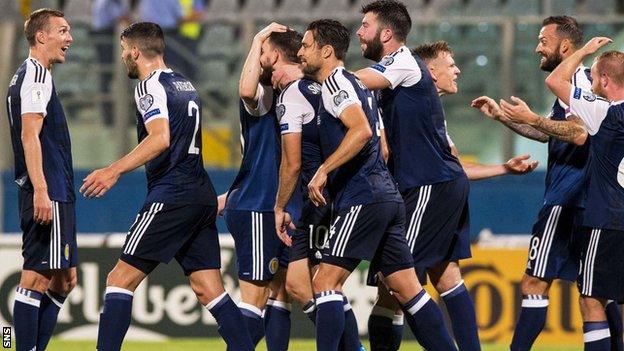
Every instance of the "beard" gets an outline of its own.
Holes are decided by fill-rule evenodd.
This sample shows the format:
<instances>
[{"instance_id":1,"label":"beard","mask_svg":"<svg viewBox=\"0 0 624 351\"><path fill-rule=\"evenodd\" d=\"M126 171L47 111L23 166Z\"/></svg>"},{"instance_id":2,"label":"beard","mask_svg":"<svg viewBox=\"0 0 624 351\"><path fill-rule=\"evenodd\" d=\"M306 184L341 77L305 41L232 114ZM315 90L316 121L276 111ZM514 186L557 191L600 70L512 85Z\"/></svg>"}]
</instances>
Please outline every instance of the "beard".
<instances>
[{"instance_id":1,"label":"beard","mask_svg":"<svg viewBox=\"0 0 624 351\"><path fill-rule=\"evenodd\" d=\"M272 76L273 70L263 68L262 72L260 76L259 81L262 85L269 86L273 85L272 84Z\"/></svg>"},{"instance_id":2,"label":"beard","mask_svg":"<svg viewBox=\"0 0 624 351\"><path fill-rule=\"evenodd\" d=\"M559 52L559 46L555 52L551 54L546 56L544 62L540 64L540 69L547 72L552 72L563 60L563 58Z\"/></svg>"},{"instance_id":3,"label":"beard","mask_svg":"<svg viewBox=\"0 0 624 351\"><path fill-rule=\"evenodd\" d=\"M369 41L362 40L362 42L367 45L362 54L366 58L375 61L381 60L383 52L383 45L380 39L380 31L378 31L373 39Z\"/></svg>"},{"instance_id":4,"label":"beard","mask_svg":"<svg viewBox=\"0 0 624 351\"><path fill-rule=\"evenodd\" d=\"M308 63L307 63L303 65L303 71L304 75L310 77L314 77L316 74L320 69L321 68L317 66L313 66Z\"/></svg>"},{"instance_id":5,"label":"beard","mask_svg":"<svg viewBox=\"0 0 624 351\"><path fill-rule=\"evenodd\" d=\"M125 58L124 59L124 63L126 67L127 71L127 74L130 79L138 79L139 75L138 66L135 61L130 58L130 56L129 56Z\"/></svg>"}]
</instances>

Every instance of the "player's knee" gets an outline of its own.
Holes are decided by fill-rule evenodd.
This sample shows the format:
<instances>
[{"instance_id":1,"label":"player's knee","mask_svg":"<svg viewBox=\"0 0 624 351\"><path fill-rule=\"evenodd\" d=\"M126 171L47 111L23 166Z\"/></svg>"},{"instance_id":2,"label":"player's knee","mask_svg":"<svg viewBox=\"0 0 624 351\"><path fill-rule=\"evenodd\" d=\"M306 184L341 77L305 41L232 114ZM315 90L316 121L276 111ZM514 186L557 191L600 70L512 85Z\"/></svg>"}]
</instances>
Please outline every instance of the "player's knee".
<instances>
[{"instance_id":1,"label":"player's knee","mask_svg":"<svg viewBox=\"0 0 624 351\"><path fill-rule=\"evenodd\" d=\"M523 295L547 295L549 290L550 284L549 282L536 277L530 276L525 274L522 279L521 284L521 291Z\"/></svg>"},{"instance_id":2,"label":"player's knee","mask_svg":"<svg viewBox=\"0 0 624 351\"><path fill-rule=\"evenodd\" d=\"M604 308L604 303L599 300L594 298L581 296L579 299L579 304L581 313L584 321L598 321L605 320L606 316Z\"/></svg>"},{"instance_id":3,"label":"player's knee","mask_svg":"<svg viewBox=\"0 0 624 351\"><path fill-rule=\"evenodd\" d=\"M312 293L310 292L306 293L304 284L299 284L295 281L291 280L287 280L285 284L285 288L288 295L294 300L301 303L305 303L310 298L306 298Z\"/></svg>"},{"instance_id":4,"label":"player's knee","mask_svg":"<svg viewBox=\"0 0 624 351\"><path fill-rule=\"evenodd\" d=\"M59 281L59 286L55 287L54 291L66 296L74 289L77 284L77 276L76 274L72 274L70 275L65 277Z\"/></svg>"},{"instance_id":5,"label":"player's knee","mask_svg":"<svg viewBox=\"0 0 624 351\"><path fill-rule=\"evenodd\" d=\"M43 275L37 273L24 271L21 276L19 286L25 289L36 291L43 293L49 288L50 284L50 279Z\"/></svg>"},{"instance_id":6,"label":"player's knee","mask_svg":"<svg viewBox=\"0 0 624 351\"><path fill-rule=\"evenodd\" d=\"M340 290L340 285L328 276L317 274L313 279L312 284L314 292L317 293L324 291L331 290Z\"/></svg>"}]
</instances>

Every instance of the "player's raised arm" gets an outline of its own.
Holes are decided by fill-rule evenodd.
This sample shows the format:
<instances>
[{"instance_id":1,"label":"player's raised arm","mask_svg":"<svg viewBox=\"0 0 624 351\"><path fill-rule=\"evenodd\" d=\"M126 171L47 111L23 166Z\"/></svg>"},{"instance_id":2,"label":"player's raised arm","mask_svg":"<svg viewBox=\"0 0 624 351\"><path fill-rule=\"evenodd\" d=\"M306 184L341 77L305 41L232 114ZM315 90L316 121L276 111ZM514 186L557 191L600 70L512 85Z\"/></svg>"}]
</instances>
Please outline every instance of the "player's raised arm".
<instances>
[{"instance_id":1,"label":"player's raised arm","mask_svg":"<svg viewBox=\"0 0 624 351\"><path fill-rule=\"evenodd\" d=\"M259 86L262 69L260 59L262 52L262 45L267 40L271 33L276 32L284 32L288 29L286 26L276 23L272 23L256 34L253 40L242 70L239 82L239 94L247 106L253 109L257 108L262 92Z\"/></svg>"},{"instance_id":2,"label":"player's raised arm","mask_svg":"<svg viewBox=\"0 0 624 351\"><path fill-rule=\"evenodd\" d=\"M546 79L545 83L550 90L562 101L567 105L569 105L571 92L574 87L571 80L574 73L585 57L594 53L604 46L612 42L611 38L603 37L594 37L584 47L574 53L559 64Z\"/></svg>"}]
</instances>

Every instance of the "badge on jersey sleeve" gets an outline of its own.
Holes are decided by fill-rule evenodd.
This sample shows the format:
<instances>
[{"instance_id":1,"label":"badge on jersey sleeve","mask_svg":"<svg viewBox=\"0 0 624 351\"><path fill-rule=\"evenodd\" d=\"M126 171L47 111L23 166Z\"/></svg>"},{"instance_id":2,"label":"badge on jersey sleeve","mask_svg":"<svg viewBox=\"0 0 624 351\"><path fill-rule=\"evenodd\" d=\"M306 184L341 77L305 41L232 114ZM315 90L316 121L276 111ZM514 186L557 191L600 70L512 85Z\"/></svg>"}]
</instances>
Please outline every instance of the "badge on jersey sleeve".
<instances>
[{"instance_id":1,"label":"badge on jersey sleeve","mask_svg":"<svg viewBox=\"0 0 624 351\"><path fill-rule=\"evenodd\" d=\"M342 102L343 102L349 98L349 97L348 93L344 90L340 90L334 98L334 103L336 106L340 106Z\"/></svg>"},{"instance_id":2,"label":"badge on jersey sleeve","mask_svg":"<svg viewBox=\"0 0 624 351\"><path fill-rule=\"evenodd\" d=\"M278 104L276 107L276 113L279 121L283 117L286 111L286 108L284 104Z\"/></svg>"},{"instance_id":3,"label":"badge on jersey sleeve","mask_svg":"<svg viewBox=\"0 0 624 351\"><path fill-rule=\"evenodd\" d=\"M139 101L139 107L142 109L140 110L146 111L151 107L154 101L154 99L152 95L150 94L146 94L146 95L140 98Z\"/></svg>"}]
</instances>

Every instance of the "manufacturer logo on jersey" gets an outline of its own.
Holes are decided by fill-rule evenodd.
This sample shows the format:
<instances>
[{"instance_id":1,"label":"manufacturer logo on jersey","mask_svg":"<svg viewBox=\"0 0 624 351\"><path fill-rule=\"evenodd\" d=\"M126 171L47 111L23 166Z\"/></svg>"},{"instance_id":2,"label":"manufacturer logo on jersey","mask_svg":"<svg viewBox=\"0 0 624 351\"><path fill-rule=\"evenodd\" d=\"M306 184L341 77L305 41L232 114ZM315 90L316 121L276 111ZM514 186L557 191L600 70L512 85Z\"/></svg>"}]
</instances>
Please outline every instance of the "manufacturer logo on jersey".
<instances>
[{"instance_id":1,"label":"manufacturer logo on jersey","mask_svg":"<svg viewBox=\"0 0 624 351\"><path fill-rule=\"evenodd\" d=\"M146 95L140 98L139 101L139 106L141 110L146 111L151 107L154 101L154 99L152 95L150 94L146 94Z\"/></svg>"},{"instance_id":2,"label":"manufacturer logo on jersey","mask_svg":"<svg viewBox=\"0 0 624 351\"><path fill-rule=\"evenodd\" d=\"M269 270L271 274L275 274L276 273L279 266L279 262L277 258L275 257L271 259L269 263Z\"/></svg>"},{"instance_id":3,"label":"manufacturer logo on jersey","mask_svg":"<svg viewBox=\"0 0 624 351\"><path fill-rule=\"evenodd\" d=\"M390 65L394 62L394 58L391 56L386 56L380 61L381 65L385 66L389 66Z\"/></svg>"},{"instance_id":4,"label":"manufacturer logo on jersey","mask_svg":"<svg viewBox=\"0 0 624 351\"><path fill-rule=\"evenodd\" d=\"M69 244L66 244L64 250L64 254L65 260L69 260L69 255L70 251Z\"/></svg>"},{"instance_id":5,"label":"manufacturer logo on jersey","mask_svg":"<svg viewBox=\"0 0 624 351\"><path fill-rule=\"evenodd\" d=\"M336 96L334 98L334 103L336 106L340 106L340 104L350 97L349 96L348 93L344 90L340 90Z\"/></svg>"},{"instance_id":6,"label":"manufacturer logo on jersey","mask_svg":"<svg viewBox=\"0 0 624 351\"><path fill-rule=\"evenodd\" d=\"M279 121L283 117L286 111L286 109L285 105L281 104L278 104L276 107L276 113Z\"/></svg>"},{"instance_id":7,"label":"manufacturer logo on jersey","mask_svg":"<svg viewBox=\"0 0 624 351\"><path fill-rule=\"evenodd\" d=\"M591 102L595 101L597 97L596 96L595 94L591 93L587 93L583 94L583 97L586 101Z\"/></svg>"},{"instance_id":8,"label":"manufacturer logo on jersey","mask_svg":"<svg viewBox=\"0 0 624 351\"><path fill-rule=\"evenodd\" d=\"M313 94L317 95L321 94L321 85L317 83L313 83L309 85L308 86L308 90Z\"/></svg>"}]
</instances>

